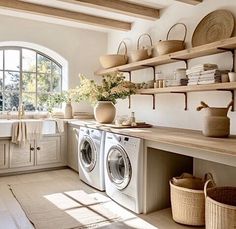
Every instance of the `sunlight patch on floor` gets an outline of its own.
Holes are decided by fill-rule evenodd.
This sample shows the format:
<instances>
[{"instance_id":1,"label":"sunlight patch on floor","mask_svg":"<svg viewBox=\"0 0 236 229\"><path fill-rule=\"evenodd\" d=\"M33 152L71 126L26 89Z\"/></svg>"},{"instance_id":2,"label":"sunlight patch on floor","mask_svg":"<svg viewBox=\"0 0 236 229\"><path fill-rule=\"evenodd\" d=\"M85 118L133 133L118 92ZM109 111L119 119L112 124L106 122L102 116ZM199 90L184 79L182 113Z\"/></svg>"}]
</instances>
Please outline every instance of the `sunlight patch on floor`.
<instances>
[{"instance_id":1,"label":"sunlight patch on floor","mask_svg":"<svg viewBox=\"0 0 236 229\"><path fill-rule=\"evenodd\" d=\"M65 210L78 207L81 207L82 205L72 199L68 197L62 193L57 193L53 194L45 196L43 196L57 207L62 210Z\"/></svg>"},{"instance_id":2,"label":"sunlight patch on floor","mask_svg":"<svg viewBox=\"0 0 236 229\"><path fill-rule=\"evenodd\" d=\"M99 193L93 193L89 194L82 190L75 190L77 191L73 191L65 192L65 194L77 201L84 205L89 205L111 201L110 198L107 197Z\"/></svg>"},{"instance_id":3,"label":"sunlight patch on floor","mask_svg":"<svg viewBox=\"0 0 236 229\"><path fill-rule=\"evenodd\" d=\"M70 210L67 210L66 213L73 217L75 219L79 222L84 225L94 224L98 223L102 221L106 221L108 219L104 217L89 209L90 208L83 207L81 208L74 209Z\"/></svg>"}]
</instances>

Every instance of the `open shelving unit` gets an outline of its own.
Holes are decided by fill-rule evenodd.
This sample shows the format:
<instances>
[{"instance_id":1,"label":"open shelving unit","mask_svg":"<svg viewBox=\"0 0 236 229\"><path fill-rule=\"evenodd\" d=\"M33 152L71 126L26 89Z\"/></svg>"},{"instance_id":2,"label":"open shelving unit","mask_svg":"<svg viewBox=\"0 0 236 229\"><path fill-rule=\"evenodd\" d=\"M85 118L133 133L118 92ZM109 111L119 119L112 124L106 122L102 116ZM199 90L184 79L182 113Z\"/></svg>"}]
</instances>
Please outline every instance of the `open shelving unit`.
<instances>
[{"instance_id":1,"label":"open shelving unit","mask_svg":"<svg viewBox=\"0 0 236 229\"><path fill-rule=\"evenodd\" d=\"M188 60L201 57L227 52L232 52L232 71L235 71L235 57L236 41L236 37L230 38L208 44L192 48L187 49L173 53L165 55L159 56L144 60L108 69L99 70L94 73L97 75L102 75L118 71L129 74L129 79L131 82L131 73L134 71L143 69L152 68L153 70L153 78L155 81L155 66L161 65L168 64L180 61L184 61L186 65L186 68L188 68ZM155 109L155 95L163 93L179 93L185 95L185 110L187 110L187 92L208 91L216 91L214 90L223 91L229 91L232 95L232 100L234 100L234 92L236 89L236 83L230 83L222 83L202 85L185 86L171 87L162 88L144 89L138 91L137 94L144 95L151 95L153 99L153 109ZM130 107L130 98L129 100L129 109ZM234 111L234 107L233 105L232 111Z\"/></svg>"}]
</instances>

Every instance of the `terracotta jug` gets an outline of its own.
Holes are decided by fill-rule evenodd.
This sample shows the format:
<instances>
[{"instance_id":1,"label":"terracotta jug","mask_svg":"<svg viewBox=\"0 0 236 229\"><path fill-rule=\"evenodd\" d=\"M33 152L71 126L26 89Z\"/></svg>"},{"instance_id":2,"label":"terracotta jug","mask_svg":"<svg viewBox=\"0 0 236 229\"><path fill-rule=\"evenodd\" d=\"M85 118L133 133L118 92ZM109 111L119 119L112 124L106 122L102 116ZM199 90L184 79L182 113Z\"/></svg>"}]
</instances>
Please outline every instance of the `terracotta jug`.
<instances>
[{"instance_id":1,"label":"terracotta jug","mask_svg":"<svg viewBox=\"0 0 236 229\"><path fill-rule=\"evenodd\" d=\"M227 116L228 111L231 106L233 105L233 101L231 101L227 107L223 108L209 107L206 103L202 102L201 101L201 106L197 107L198 112L199 111L203 109L205 110L205 115L203 121L203 129L202 131L204 136L211 137L228 137L230 133L230 120Z\"/></svg>"}]
</instances>

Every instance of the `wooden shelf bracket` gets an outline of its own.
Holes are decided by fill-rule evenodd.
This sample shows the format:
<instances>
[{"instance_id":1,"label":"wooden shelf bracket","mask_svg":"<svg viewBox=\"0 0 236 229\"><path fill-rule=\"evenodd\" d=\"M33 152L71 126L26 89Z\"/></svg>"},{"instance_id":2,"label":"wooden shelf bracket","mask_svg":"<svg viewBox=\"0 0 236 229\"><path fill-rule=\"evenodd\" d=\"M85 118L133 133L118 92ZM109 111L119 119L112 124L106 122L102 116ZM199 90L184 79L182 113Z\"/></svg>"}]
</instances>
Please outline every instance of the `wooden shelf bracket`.
<instances>
[{"instance_id":1,"label":"wooden shelf bracket","mask_svg":"<svg viewBox=\"0 0 236 229\"><path fill-rule=\"evenodd\" d=\"M235 110L235 90L225 89L220 89L217 91L227 91L231 93L231 101L233 101L233 104L231 110L233 113Z\"/></svg>"},{"instance_id":2,"label":"wooden shelf bracket","mask_svg":"<svg viewBox=\"0 0 236 229\"><path fill-rule=\"evenodd\" d=\"M236 68L235 63L235 49L225 48L218 47L219 50L228 51L232 53L233 64L232 67L232 72L235 72Z\"/></svg>"},{"instance_id":3,"label":"wooden shelf bracket","mask_svg":"<svg viewBox=\"0 0 236 229\"><path fill-rule=\"evenodd\" d=\"M172 60L181 61L185 62L186 68L187 70L188 68L188 60L187 59L177 58L171 58Z\"/></svg>"},{"instance_id":4,"label":"wooden shelf bracket","mask_svg":"<svg viewBox=\"0 0 236 229\"><path fill-rule=\"evenodd\" d=\"M170 92L173 94L183 94L184 95L184 99L185 105L184 110L187 111L188 109L188 103L187 92Z\"/></svg>"},{"instance_id":5,"label":"wooden shelf bracket","mask_svg":"<svg viewBox=\"0 0 236 229\"><path fill-rule=\"evenodd\" d=\"M156 81L156 66L148 65L141 65L144 67L148 67L153 69L153 80Z\"/></svg>"}]
</instances>

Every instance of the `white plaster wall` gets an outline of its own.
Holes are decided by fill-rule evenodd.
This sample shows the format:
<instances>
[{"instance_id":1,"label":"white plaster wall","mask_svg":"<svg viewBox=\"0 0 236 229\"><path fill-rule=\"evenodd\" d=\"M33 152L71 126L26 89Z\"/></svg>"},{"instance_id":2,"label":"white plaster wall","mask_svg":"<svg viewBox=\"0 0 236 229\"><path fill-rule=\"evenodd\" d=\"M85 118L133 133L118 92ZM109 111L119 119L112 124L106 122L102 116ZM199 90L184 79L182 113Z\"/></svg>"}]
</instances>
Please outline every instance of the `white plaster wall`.
<instances>
[{"instance_id":1,"label":"white plaster wall","mask_svg":"<svg viewBox=\"0 0 236 229\"><path fill-rule=\"evenodd\" d=\"M156 110L152 110L152 98L149 96L133 96L131 109L128 109L128 100L121 101L116 105L117 109L118 115L128 114L132 111L134 111L138 120L142 120L156 125L192 129L201 129L201 122L203 114L196 111L196 108L202 100L213 106L225 106L231 101L231 96L229 92L202 92L198 93L188 93L188 111L184 111L184 99L183 95L171 94L156 95ZM150 33L155 43L159 40L165 39L168 29L177 22L182 22L186 24L188 28L187 43L187 47L190 47L192 34L199 21L208 13L217 9L226 9L231 11L236 18L236 0L204 0L202 4L194 6L176 2L171 6L161 12L161 19L154 22L135 21L132 31L128 32L110 32L108 38L108 53L115 53L119 42L123 39L127 40L128 50L130 51L136 49L136 42L140 34L147 32ZM190 67L196 64L208 62L209 63L217 63L221 69L231 69L232 65L231 55L228 53L195 59L189 62ZM137 71L132 73L132 78L134 82L142 82L152 79L152 70L147 70ZM157 67L157 71L161 70L164 75L170 76L176 68L185 67L185 66L183 63L171 64ZM236 133L236 112L230 112L229 116L231 117L231 133ZM180 39L183 34L179 33L175 38ZM175 30L175 34L180 30Z\"/></svg>"},{"instance_id":2,"label":"white plaster wall","mask_svg":"<svg viewBox=\"0 0 236 229\"><path fill-rule=\"evenodd\" d=\"M57 53L67 60L68 64L68 84L69 88L75 87L79 82L78 74L82 73L92 78L95 69L99 68L99 56L106 52L107 44L107 33L75 28L52 24L14 17L0 15L1 26L0 33L0 42L18 41L34 43L38 45L43 46ZM75 110L92 111L91 106L84 104L74 104Z\"/></svg>"}]
</instances>

